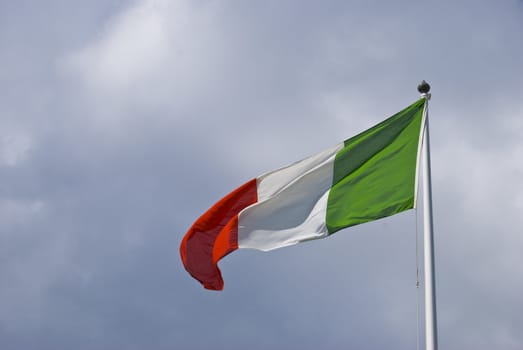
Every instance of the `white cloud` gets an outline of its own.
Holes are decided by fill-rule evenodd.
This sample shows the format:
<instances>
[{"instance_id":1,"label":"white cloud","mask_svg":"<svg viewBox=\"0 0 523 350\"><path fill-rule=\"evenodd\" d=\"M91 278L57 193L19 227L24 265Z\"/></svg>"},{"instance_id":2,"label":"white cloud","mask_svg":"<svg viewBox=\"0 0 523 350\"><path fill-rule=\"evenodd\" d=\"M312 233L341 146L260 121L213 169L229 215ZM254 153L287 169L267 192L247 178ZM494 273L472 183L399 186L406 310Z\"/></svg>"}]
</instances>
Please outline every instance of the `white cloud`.
<instances>
[{"instance_id":1,"label":"white cloud","mask_svg":"<svg viewBox=\"0 0 523 350\"><path fill-rule=\"evenodd\" d=\"M15 167L26 159L33 145L33 141L29 133L19 129L15 129L7 127L3 127L0 136L0 166Z\"/></svg>"},{"instance_id":2,"label":"white cloud","mask_svg":"<svg viewBox=\"0 0 523 350\"><path fill-rule=\"evenodd\" d=\"M160 105L171 104L190 96L195 90L203 88L212 78L213 67L220 61L220 52L214 48L220 44L218 29L213 26L212 7L197 4L184 0L171 1L161 0L142 0L111 19L103 29L88 43L64 57L59 63L69 76L86 88L89 96L100 104L102 109L131 109L142 106L153 109Z\"/></svg>"},{"instance_id":3,"label":"white cloud","mask_svg":"<svg viewBox=\"0 0 523 350\"><path fill-rule=\"evenodd\" d=\"M90 87L104 91L115 91L124 90L135 84L142 83L144 79L157 69L159 65L164 64L169 52L169 30L165 15L166 2L152 1L144 1L131 8L111 21L100 37L76 52L72 53L69 58L71 66Z\"/></svg>"},{"instance_id":4,"label":"white cloud","mask_svg":"<svg viewBox=\"0 0 523 350\"><path fill-rule=\"evenodd\" d=\"M44 202L40 200L17 200L5 198L0 198L0 227L3 227L3 235L6 235L10 233L8 228L34 219L35 217L40 215L44 212L45 208Z\"/></svg>"}]
</instances>

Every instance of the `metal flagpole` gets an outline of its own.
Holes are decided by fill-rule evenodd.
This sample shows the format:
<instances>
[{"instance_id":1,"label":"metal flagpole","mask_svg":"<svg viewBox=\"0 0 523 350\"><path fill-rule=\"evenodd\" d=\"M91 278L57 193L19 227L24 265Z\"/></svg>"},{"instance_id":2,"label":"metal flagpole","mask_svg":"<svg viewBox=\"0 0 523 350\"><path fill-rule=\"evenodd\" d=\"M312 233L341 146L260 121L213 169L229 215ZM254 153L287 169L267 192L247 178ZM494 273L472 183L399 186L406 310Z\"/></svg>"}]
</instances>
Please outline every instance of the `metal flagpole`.
<instances>
[{"instance_id":1,"label":"metal flagpole","mask_svg":"<svg viewBox=\"0 0 523 350\"><path fill-rule=\"evenodd\" d=\"M428 108L428 102L431 96L429 93L430 89L430 85L423 80L418 87L421 97L425 99L424 112L423 110L425 122L423 136L423 196L424 218L424 266L425 298L425 334L426 350L437 350L437 327L436 306L435 283L434 250L432 202L430 152Z\"/></svg>"}]
</instances>

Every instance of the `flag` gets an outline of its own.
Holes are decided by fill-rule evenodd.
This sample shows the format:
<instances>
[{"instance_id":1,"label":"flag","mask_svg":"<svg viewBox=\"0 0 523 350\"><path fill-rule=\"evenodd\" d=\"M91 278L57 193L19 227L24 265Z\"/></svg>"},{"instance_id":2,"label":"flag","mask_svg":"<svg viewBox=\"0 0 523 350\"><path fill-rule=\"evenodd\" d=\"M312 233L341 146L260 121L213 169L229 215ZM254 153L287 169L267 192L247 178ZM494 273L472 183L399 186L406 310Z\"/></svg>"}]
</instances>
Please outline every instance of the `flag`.
<instances>
[{"instance_id":1,"label":"flag","mask_svg":"<svg viewBox=\"0 0 523 350\"><path fill-rule=\"evenodd\" d=\"M203 214L190 228L182 240L180 248L181 258L186 270L207 289L223 290L223 280L217 264L220 259L239 248L250 248L266 251L328 236L344 228L389 216L414 207L417 183L417 172L424 121L423 112L425 99L422 98L405 109L371 128L326 150L282 168L268 172L245 183L220 200Z\"/></svg>"}]
</instances>

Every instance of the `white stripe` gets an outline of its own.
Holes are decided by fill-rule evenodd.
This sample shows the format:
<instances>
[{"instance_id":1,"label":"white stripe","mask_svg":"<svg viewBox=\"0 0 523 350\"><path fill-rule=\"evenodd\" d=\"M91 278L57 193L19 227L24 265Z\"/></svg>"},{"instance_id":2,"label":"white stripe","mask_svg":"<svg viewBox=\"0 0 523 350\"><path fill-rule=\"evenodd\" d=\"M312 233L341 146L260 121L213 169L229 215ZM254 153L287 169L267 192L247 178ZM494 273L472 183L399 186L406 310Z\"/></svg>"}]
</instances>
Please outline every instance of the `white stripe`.
<instances>
[{"instance_id":1,"label":"white stripe","mask_svg":"<svg viewBox=\"0 0 523 350\"><path fill-rule=\"evenodd\" d=\"M246 208L239 214L238 225L238 248L251 248L266 251L290 245L309 240L326 237L328 233L325 224L325 219L328 196L332 183L334 160L337 152L345 146L341 143L320 153L297 162L289 166L265 174L257 178L258 203Z\"/></svg>"}]
</instances>

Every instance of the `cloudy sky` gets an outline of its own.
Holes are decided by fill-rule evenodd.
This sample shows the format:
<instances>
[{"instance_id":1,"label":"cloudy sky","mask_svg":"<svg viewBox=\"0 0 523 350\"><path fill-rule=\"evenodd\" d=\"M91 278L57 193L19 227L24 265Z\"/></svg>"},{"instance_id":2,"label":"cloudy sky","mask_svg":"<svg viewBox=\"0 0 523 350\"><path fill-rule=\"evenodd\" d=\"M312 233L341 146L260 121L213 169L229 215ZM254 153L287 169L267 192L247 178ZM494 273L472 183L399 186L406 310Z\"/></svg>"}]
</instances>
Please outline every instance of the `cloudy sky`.
<instances>
[{"instance_id":1,"label":"cloudy sky","mask_svg":"<svg viewBox=\"0 0 523 350\"><path fill-rule=\"evenodd\" d=\"M389 116L418 99L417 84L424 78L433 86L430 106L439 339L441 349L521 349L523 345L523 137L523 2L514 0L414 1L250 1L174 0L0 1L0 349L416 349L423 292L416 289L416 224L421 231L421 214L413 211L339 232L331 238L265 253L246 250L229 255L220 264L225 281L224 292L206 291L184 271L178 252L180 240L193 221L218 199L248 179L327 148Z\"/></svg>"}]
</instances>

